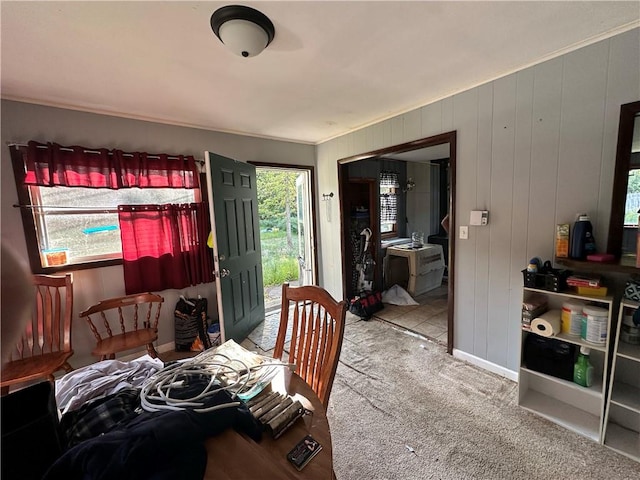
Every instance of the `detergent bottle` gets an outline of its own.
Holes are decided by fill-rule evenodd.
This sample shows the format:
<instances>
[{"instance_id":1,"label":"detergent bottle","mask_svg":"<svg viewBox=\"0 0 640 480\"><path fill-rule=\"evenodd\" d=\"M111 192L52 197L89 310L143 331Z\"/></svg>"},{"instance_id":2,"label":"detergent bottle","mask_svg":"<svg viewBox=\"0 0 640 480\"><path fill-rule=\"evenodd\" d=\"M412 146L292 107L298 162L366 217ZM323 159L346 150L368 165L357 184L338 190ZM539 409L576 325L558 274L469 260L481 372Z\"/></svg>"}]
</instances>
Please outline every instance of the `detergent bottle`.
<instances>
[{"instance_id":1,"label":"detergent bottle","mask_svg":"<svg viewBox=\"0 0 640 480\"><path fill-rule=\"evenodd\" d=\"M596 252L596 247L591 224L589 216L586 214L580 214L577 220L574 224L573 231L571 238L571 242L570 257L573 259L584 260L589 255Z\"/></svg>"}]
</instances>

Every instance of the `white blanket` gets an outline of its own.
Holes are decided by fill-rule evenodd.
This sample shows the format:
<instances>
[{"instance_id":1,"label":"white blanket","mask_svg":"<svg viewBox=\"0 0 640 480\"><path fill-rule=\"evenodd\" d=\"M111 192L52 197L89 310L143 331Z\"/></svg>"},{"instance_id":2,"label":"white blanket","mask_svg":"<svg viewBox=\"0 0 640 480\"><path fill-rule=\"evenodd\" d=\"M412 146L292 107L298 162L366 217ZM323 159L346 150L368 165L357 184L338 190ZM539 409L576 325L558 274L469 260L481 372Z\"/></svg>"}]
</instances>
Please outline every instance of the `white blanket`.
<instances>
[{"instance_id":1,"label":"white blanket","mask_svg":"<svg viewBox=\"0 0 640 480\"><path fill-rule=\"evenodd\" d=\"M414 300L409 293L400 286L396 284L390 288L382 293L382 302L387 304L400 305L419 305L419 303Z\"/></svg>"},{"instance_id":2,"label":"white blanket","mask_svg":"<svg viewBox=\"0 0 640 480\"><path fill-rule=\"evenodd\" d=\"M56 381L56 400L58 408L64 413L75 410L90 400L112 394L126 388L140 387L147 378L164 367L164 363L158 359L154 359L147 354L131 361L125 362L117 360L105 360L78 369L66 374Z\"/></svg>"}]
</instances>

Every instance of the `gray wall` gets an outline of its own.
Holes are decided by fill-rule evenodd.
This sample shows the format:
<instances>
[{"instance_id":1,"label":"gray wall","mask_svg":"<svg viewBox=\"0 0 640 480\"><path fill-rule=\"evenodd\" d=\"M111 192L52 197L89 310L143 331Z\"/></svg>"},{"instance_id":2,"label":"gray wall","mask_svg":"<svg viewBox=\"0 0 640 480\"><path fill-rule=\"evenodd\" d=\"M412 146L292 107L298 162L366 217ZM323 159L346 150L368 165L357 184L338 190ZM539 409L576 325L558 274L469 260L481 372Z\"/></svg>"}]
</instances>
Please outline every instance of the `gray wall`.
<instances>
[{"instance_id":1,"label":"gray wall","mask_svg":"<svg viewBox=\"0 0 640 480\"><path fill-rule=\"evenodd\" d=\"M590 213L598 246L605 249L609 217L620 105L640 99L640 29L635 29L390 119L321 144L318 148L318 177L323 191L338 191L336 160L354 155L453 130L457 130L457 225L468 225L470 210L485 209L490 211L490 224L486 227L470 227L469 240L456 239L454 350L512 371L518 367L522 277L520 271L531 257L552 258L555 223L573 222L576 213ZM342 291L339 220L320 217L323 285L339 298Z\"/></svg>"},{"instance_id":2,"label":"gray wall","mask_svg":"<svg viewBox=\"0 0 640 480\"><path fill-rule=\"evenodd\" d=\"M89 147L119 148L128 151L143 151L159 153L190 154L199 159L204 159L204 151L208 150L241 161L255 161L305 165L315 165L315 146L299 144L147 122L10 101L1 101L2 168L0 170L2 190L1 238L26 259L27 255L20 212L12 206L18 202L7 142L25 142L29 140L44 142L51 141L66 145L79 145ZM78 319L78 313L99 300L124 294L122 266L74 271L74 313L72 342L75 353L71 360L72 365L76 367L96 361L90 354L95 341L87 325ZM160 322L158 344L162 345L173 342L173 310L178 297L182 293L191 296L202 295L210 300L209 315L217 318L215 299L215 283L190 287L182 291L168 290L160 293L166 298Z\"/></svg>"},{"instance_id":3,"label":"gray wall","mask_svg":"<svg viewBox=\"0 0 640 480\"><path fill-rule=\"evenodd\" d=\"M406 231L406 236L410 237L413 231L424 233L425 243L429 235L438 233L438 229L431 228L432 220L432 212L431 205L438 200L437 192L432 190L432 184L431 180L432 168L428 163L407 162L407 177L412 179L415 183L415 188L411 191L406 193L406 216L407 220ZM438 173L437 169L433 167L433 172ZM436 216L436 224L440 224Z\"/></svg>"}]
</instances>

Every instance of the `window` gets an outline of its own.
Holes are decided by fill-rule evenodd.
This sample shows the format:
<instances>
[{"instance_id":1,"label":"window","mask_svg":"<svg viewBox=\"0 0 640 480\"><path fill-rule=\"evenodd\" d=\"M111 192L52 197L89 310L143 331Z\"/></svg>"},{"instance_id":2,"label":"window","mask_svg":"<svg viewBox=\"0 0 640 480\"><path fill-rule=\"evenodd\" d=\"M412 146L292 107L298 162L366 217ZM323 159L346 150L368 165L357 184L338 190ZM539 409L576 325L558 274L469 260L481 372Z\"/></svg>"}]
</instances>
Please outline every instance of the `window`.
<instances>
[{"instance_id":1,"label":"window","mask_svg":"<svg viewBox=\"0 0 640 480\"><path fill-rule=\"evenodd\" d=\"M31 141L26 145L12 145L10 149L32 273L52 273L56 271L98 267L122 263L122 250L118 212L118 205L162 205L200 202L199 174L193 157L140 152L126 153L119 150L96 149L92 150L77 146L65 147L52 143L43 144Z\"/></svg>"},{"instance_id":2,"label":"window","mask_svg":"<svg viewBox=\"0 0 640 480\"><path fill-rule=\"evenodd\" d=\"M625 208L624 223L625 227L638 227L638 212L640 209L640 169L632 169L629 170Z\"/></svg>"},{"instance_id":3,"label":"window","mask_svg":"<svg viewBox=\"0 0 640 480\"><path fill-rule=\"evenodd\" d=\"M30 186L29 189L38 246L41 253L41 262L43 267L49 267L61 262L71 264L75 264L122 258L122 252L117 209L117 205L163 204L195 203L195 189L154 188L150 189L131 188L118 190L75 187L46 187Z\"/></svg>"},{"instance_id":4,"label":"window","mask_svg":"<svg viewBox=\"0 0 640 480\"><path fill-rule=\"evenodd\" d=\"M399 187L398 174L393 172L381 172L380 177L380 227L381 237L389 237L397 235L397 211L398 193L397 191Z\"/></svg>"}]
</instances>

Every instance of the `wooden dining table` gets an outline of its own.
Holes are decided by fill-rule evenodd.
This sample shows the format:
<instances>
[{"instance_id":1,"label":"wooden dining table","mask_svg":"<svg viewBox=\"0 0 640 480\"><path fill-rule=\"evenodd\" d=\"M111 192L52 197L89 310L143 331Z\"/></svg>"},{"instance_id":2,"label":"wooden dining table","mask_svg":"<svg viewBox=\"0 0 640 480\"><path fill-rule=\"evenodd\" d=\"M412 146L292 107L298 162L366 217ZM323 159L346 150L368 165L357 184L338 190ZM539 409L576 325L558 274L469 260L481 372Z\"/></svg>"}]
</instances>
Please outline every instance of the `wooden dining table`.
<instances>
[{"instance_id":1,"label":"wooden dining table","mask_svg":"<svg viewBox=\"0 0 640 480\"><path fill-rule=\"evenodd\" d=\"M332 450L331 436L325 408L309 385L300 377L288 369L283 368L266 389L288 394L295 400L299 400L303 407L311 412L299 419L280 436L275 440L267 430L258 443L244 434L229 428L220 434L206 440L208 458L204 480L285 480L294 479L317 480L329 480L333 478ZM287 455L305 435L310 435L322 445L322 449L300 472L287 459Z\"/></svg>"}]
</instances>

